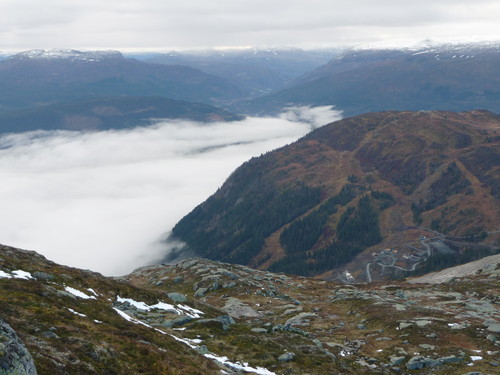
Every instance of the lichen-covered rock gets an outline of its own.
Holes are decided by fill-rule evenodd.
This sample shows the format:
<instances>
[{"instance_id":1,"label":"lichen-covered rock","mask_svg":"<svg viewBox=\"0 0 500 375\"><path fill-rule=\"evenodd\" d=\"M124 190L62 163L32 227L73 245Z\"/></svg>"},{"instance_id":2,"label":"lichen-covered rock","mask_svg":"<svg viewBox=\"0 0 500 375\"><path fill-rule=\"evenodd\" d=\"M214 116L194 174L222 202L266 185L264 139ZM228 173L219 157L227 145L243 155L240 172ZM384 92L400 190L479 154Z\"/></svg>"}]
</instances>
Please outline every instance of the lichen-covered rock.
<instances>
[{"instance_id":1,"label":"lichen-covered rock","mask_svg":"<svg viewBox=\"0 0 500 375\"><path fill-rule=\"evenodd\" d=\"M487 328L488 331L495 333L500 333L500 323L492 323L494 324L490 324Z\"/></svg>"},{"instance_id":2,"label":"lichen-covered rock","mask_svg":"<svg viewBox=\"0 0 500 375\"><path fill-rule=\"evenodd\" d=\"M174 302L181 303L188 301L187 300L186 296L184 294L175 292L171 292L173 293L168 293L168 297Z\"/></svg>"},{"instance_id":3,"label":"lichen-covered rock","mask_svg":"<svg viewBox=\"0 0 500 375\"><path fill-rule=\"evenodd\" d=\"M0 318L0 375L36 375L37 371L33 361L33 359L28 351L13 329Z\"/></svg>"},{"instance_id":4,"label":"lichen-covered rock","mask_svg":"<svg viewBox=\"0 0 500 375\"><path fill-rule=\"evenodd\" d=\"M416 357L412 357L406 364L406 367L410 370L420 369L424 367L425 365L425 358L421 356L414 356Z\"/></svg>"},{"instance_id":5,"label":"lichen-covered rock","mask_svg":"<svg viewBox=\"0 0 500 375\"><path fill-rule=\"evenodd\" d=\"M294 353L288 352L278 357L278 361L283 362L288 362L294 359L295 355Z\"/></svg>"},{"instance_id":6,"label":"lichen-covered rock","mask_svg":"<svg viewBox=\"0 0 500 375\"><path fill-rule=\"evenodd\" d=\"M230 297L222 309L224 311L230 316L234 318L247 317L260 317L261 314L255 310L251 307L239 300L238 298Z\"/></svg>"},{"instance_id":7,"label":"lichen-covered rock","mask_svg":"<svg viewBox=\"0 0 500 375\"><path fill-rule=\"evenodd\" d=\"M391 356L390 359L390 364L391 366L395 366L399 365L405 361L403 360L407 359L403 356Z\"/></svg>"},{"instance_id":8,"label":"lichen-covered rock","mask_svg":"<svg viewBox=\"0 0 500 375\"><path fill-rule=\"evenodd\" d=\"M45 281L51 281L55 279L54 275L47 273L39 271L35 271L32 276L38 280Z\"/></svg>"},{"instance_id":9,"label":"lichen-covered rock","mask_svg":"<svg viewBox=\"0 0 500 375\"><path fill-rule=\"evenodd\" d=\"M318 315L314 313L302 312L286 321L285 325L302 325L305 323L309 322L310 319L316 318L319 316Z\"/></svg>"}]
</instances>

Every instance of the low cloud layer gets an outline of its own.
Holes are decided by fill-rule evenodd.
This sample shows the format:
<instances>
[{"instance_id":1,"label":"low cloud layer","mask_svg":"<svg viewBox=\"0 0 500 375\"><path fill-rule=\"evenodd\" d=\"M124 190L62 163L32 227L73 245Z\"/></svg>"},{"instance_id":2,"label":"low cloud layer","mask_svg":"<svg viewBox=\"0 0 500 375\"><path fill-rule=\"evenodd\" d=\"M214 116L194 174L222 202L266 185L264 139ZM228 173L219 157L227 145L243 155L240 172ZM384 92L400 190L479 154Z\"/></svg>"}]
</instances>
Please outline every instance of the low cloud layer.
<instances>
[{"instance_id":1,"label":"low cloud layer","mask_svg":"<svg viewBox=\"0 0 500 375\"><path fill-rule=\"evenodd\" d=\"M0 218L0 243L36 251L59 263L100 272L109 275L120 275L158 259L164 250L158 243L178 220L213 193L236 167L250 158L294 141L314 128L340 118L340 113L328 107L312 108L292 108L278 118L248 118L241 122L206 124L183 121L171 121L125 131L87 132L35 132L7 135L0 138L0 193L2 214Z\"/></svg>"}]
</instances>

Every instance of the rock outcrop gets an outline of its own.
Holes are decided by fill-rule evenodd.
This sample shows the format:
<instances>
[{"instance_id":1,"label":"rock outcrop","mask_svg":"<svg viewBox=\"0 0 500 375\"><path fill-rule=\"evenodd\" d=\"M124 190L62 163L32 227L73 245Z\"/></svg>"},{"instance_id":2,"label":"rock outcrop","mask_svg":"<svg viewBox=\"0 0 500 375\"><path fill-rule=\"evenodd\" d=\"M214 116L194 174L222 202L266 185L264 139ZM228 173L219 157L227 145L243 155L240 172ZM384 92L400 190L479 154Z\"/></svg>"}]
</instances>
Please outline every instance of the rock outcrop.
<instances>
[{"instance_id":1,"label":"rock outcrop","mask_svg":"<svg viewBox=\"0 0 500 375\"><path fill-rule=\"evenodd\" d=\"M37 375L37 371L31 355L28 351L24 344L9 324L8 324L0 318L0 375Z\"/></svg>"}]
</instances>

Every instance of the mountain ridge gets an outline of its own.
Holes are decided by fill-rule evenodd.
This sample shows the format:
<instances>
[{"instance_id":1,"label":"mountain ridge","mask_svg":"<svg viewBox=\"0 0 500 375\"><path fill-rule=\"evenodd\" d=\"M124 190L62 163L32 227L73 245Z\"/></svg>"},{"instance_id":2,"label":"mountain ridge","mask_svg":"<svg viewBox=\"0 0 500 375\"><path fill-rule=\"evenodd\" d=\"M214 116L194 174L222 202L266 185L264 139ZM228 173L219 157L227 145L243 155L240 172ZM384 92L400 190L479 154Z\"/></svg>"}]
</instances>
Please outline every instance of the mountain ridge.
<instances>
[{"instance_id":1,"label":"mountain ridge","mask_svg":"<svg viewBox=\"0 0 500 375\"><path fill-rule=\"evenodd\" d=\"M18 132L38 130L57 130L61 129L70 130L101 130L129 128L148 125L160 120L167 119L188 120L205 122L224 121L236 121L242 118L222 109L205 104L193 103L160 97L144 97L127 96L123 97L99 97L79 100L75 102L61 103L40 107L0 113L0 132Z\"/></svg>"},{"instance_id":2,"label":"mountain ridge","mask_svg":"<svg viewBox=\"0 0 500 375\"><path fill-rule=\"evenodd\" d=\"M215 105L241 96L240 90L229 82L221 78L210 75L193 68L178 65L170 66L151 64L132 59L124 58L120 52L103 53L97 52L63 51L63 53L32 52L35 56L48 54L48 58L29 58L29 53L22 54L0 61L0 80L3 84L0 94L1 112L12 110L66 102L93 97L120 96L161 96L173 99ZM100 55L106 58L95 58Z\"/></svg>"},{"instance_id":3,"label":"mountain ridge","mask_svg":"<svg viewBox=\"0 0 500 375\"><path fill-rule=\"evenodd\" d=\"M430 255L453 254L458 259L466 254L482 256L498 251L497 234L487 234L500 229L495 227L500 220L499 185L499 116L485 111L476 111L459 113L434 111L430 112L386 112L367 114L345 119L319 128L292 144L246 162L231 175L216 193L183 218L173 229L173 238L186 242L189 250L208 258L261 267L265 269L310 275L322 274L324 278L341 277L345 266L358 281L376 278L401 277L404 269L411 270L433 259ZM398 256L387 255L387 264L382 263L385 248L397 249ZM434 238L431 244L418 240L421 236ZM473 244L477 239L484 247ZM370 263L372 253L378 255Z\"/></svg>"},{"instance_id":4,"label":"mountain ridge","mask_svg":"<svg viewBox=\"0 0 500 375\"><path fill-rule=\"evenodd\" d=\"M354 50L348 51L319 68L302 76L287 88L282 91L241 103L235 103L234 107L246 113L277 113L284 107L296 105L333 105L347 116L386 110L440 110L461 111L479 109L484 109L500 113L498 88L500 43L424 47L419 49Z\"/></svg>"}]
</instances>

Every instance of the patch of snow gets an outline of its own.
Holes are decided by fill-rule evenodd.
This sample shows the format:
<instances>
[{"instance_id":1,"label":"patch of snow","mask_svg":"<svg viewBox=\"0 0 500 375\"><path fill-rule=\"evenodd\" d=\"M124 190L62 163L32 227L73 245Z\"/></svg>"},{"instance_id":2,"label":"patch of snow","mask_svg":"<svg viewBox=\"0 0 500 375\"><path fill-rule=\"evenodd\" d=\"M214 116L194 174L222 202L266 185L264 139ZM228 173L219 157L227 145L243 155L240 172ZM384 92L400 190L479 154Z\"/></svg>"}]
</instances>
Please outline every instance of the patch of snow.
<instances>
[{"instance_id":1,"label":"patch of snow","mask_svg":"<svg viewBox=\"0 0 500 375\"><path fill-rule=\"evenodd\" d=\"M96 62L115 57L122 57L121 53L117 51L83 51L63 49L51 49L49 50L37 49L35 50L31 50L19 53L11 57L11 59L47 60L58 60L79 61Z\"/></svg>"},{"instance_id":2,"label":"patch of snow","mask_svg":"<svg viewBox=\"0 0 500 375\"><path fill-rule=\"evenodd\" d=\"M147 304L143 302L139 302L129 298L122 298L119 296L117 296L117 301L121 303L125 303L126 302L138 309L148 311L151 309Z\"/></svg>"},{"instance_id":3,"label":"patch of snow","mask_svg":"<svg viewBox=\"0 0 500 375\"><path fill-rule=\"evenodd\" d=\"M183 328L173 328L174 331L182 331L186 330L186 327L181 327Z\"/></svg>"},{"instance_id":4,"label":"patch of snow","mask_svg":"<svg viewBox=\"0 0 500 375\"><path fill-rule=\"evenodd\" d=\"M70 308L68 308L69 311L78 316L82 317L86 317L86 315L78 312Z\"/></svg>"},{"instance_id":5,"label":"patch of snow","mask_svg":"<svg viewBox=\"0 0 500 375\"><path fill-rule=\"evenodd\" d=\"M33 279L32 275L28 272L21 270L16 270L12 271L12 273L14 276L14 278L21 279L27 279L25 280Z\"/></svg>"},{"instance_id":6,"label":"patch of snow","mask_svg":"<svg viewBox=\"0 0 500 375\"><path fill-rule=\"evenodd\" d=\"M354 278L350 272L346 271L345 270L344 275L348 281L354 281Z\"/></svg>"},{"instance_id":7,"label":"patch of snow","mask_svg":"<svg viewBox=\"0 0 500 375\"><path fill-rule=\"evenodd\" d=\"M1 270L0 271L0 278L12 278L12 275L9 274Z\"/></svg>"},{"instance_id":8,"label":"patch of snow","mask_svg":"<svg viewBox=\"0 0 500 375\"><path fill-rule=\"evenodd\" d=\"M135 324L141 325L145 326L149 328L153 328L153 327L141 321L130 316L124 312L114 307L113 306L113 310L115 310L120 316L126 320ZM160 332L162 332L161 330Z\"/></svg>"},{"instance_id":9,"label":"patch of snow","mask_svg":"<svg viewBox=\"0 0 500 375\"><path fill-rule=\"evenodd\" d=\"M192 344L187 340L173 335L169 335L177 341L181 342L193 349L197 349L197 346ZM164 334L166 333L158 329L155 329L161 333Z\"/></svg>"},{"instance_id":10,"label":"patch of snow","mask_svg":"<svg viewBox=\"0 0 500 375\"><path fill-rule=\"evenodd\" d=\"M100 296L91 288L87 288L88 291L92 294L97 297Z\"/></svg>"},{"instance_id":11,"label":"patch of snow","mask_svg":"<svg viewBox=\"0 0 500 375\"><path fill-rule=\"evenodd\" d=\"M351 352L347 350L343 349L342 349L340 353L340 354L342 357L346 357L352 354L351 353Z\"/></svg>"},{"instance_id":12,"label":"patch of snow","mask_svg":"<svg viewBox=\"0 0 500 375\"><path fill-rule=\"evenodd\" d=\"M160 310L176 312L176 313L180 314L178 309L173 305L168 303L161 302L157 303L157 304L149 306L150 309L156 309Z\"/></svg>"},{"instance_id":13,"label":"patch of snow","mask_svg":"<svg viewBox=\"0 0 500 375\"><path fill-rule=\"evenodd\" d=\"M478 361L483 359L483 357L481 356L472 356L470 357L472 361Z\"/></svg>"},{"instance_id":14,"label":"patch of snow","mask_svg":"<svg viewBox=\"0 0 500 375\"><path fill-rule=\"evenodd\" d=\"M203 354L206 358L214 360L230 368L242 371L263 375L275 375L277 374L264 368L260 367L253 368L246 363L236 362L230 362L227 357L213 354ZM135 318L130 316L117 308L113 307L114 310L122 317L126 320L135 324L139 324L155 330L165 336L167 333L157 328L155 328ZM200 339L190 339L180 338L174 335L168 334L177 341L181 342L193 349L197 349L198 348L197 344L199 344L203 341ZM117 296L117 300L120 302L128 302L137 308L142 309L156 308L154 307L163 303L150 306L142 302L138 302L131 299L123 298ZM187 306L179 305L179 307L195 311L202 314L202 312ZM176 329L180 331L184 329ZM169 305L168 303L163 305Z\"/></svg>"},{"instance_id":15,"label":"patch of snow","mask_svg":"<svg viewBox=\"0 0 500 375\"><path fill-rule=\"evenodd\" d=\"M230 362L227 357L223 356L218 356L211 354L204 354L205 357L214 360L224 365L233 369L254 373L262 375L276 375L276 373L270 371L264 368L260 367L254 368L249 366L248 363L234 362Z\"/></svg>"},{"instance_id":16,"label":"patch of snow","mask_svg":"<svg viewBox=\"0 0 500 375\"><path fill-rule=\"evenodd\" d=\"M412 54L412 56L423 54L434 52L434 50L427 50L425 51L420 51Z\"/></svg>"},{"instance_id":17,"label":"patch of snow","mask_svg":"<svg viewBox=\"0 0 500 375\"><path fill-rule=\"evenodd\" d=\"M202 343L204 341L200 339L183 339L190 343L194 345L197 345Z\"/></svg>"},{"instance_id":18,"label":"patch of snow","mask_svg":"<svg viewBox=\"0 0 500 375\"><path fill-rule=\"evenodd\" d=\"M151 311L149 310L155 309L174 312L180 315L181 314L179 310L173 305L168 303L160 302L154 305L148 305L144 302L136 301L130 298L122 298L119 296L117 296L117 301L121 303L128 303L136 308L140 310L147 311Z\"/></svg>"},{"instance_id":19,"label":"patch of snow","mask_svg":"<svg viewBox=\"0 0 500 375\"><path fill-rule=\"evenodd\" d=\"M93 321L97 324L103 324L103 322L95 319Z\"/></svg>"},{"instance_id":20,"label":"patch of snow","mask_svg":"<svg viewBox=\"0 0 500 375\"><path fill-rule=\"evenodd\" d=\"M86 299L96 299L96 297L92 296L90 296L74 288L67 286L65 286L65 290L70 293L79 298Z\"/></svg>"},{"instance_id":21,"label":"patch of snow","mask_svg":"<svg viewBox=\"0 0 500 375\"><path fill-rule=\"evenodd\" d=\"M126 302L140 310L147 311L154 309L162 310L176 313L179 315L186 315L192 318L200 318L203 312L185 305L178 305L177 307L171 304L163 302L159 302L154 305L147 305L146 303L133 300L129 298L123 298L117 295L117 301L121 303L125 303Z\"/></svg>"},{"instance_id":22,"label":"patch of snow","mask_svg":"<svg viewBox=\"0 0 500 375\"><path fill-rule=\"evenodd\" d=\"M186 305L179 305L176 307L178 307L189 315L190 317L195 318L200 318L200 316L204 314L202 311L192 308Z\"/></svg>"}]
</instances>

